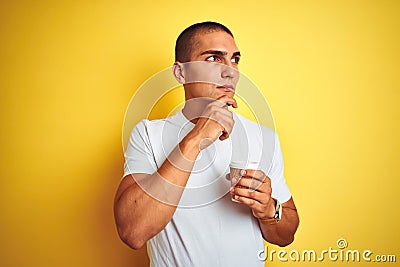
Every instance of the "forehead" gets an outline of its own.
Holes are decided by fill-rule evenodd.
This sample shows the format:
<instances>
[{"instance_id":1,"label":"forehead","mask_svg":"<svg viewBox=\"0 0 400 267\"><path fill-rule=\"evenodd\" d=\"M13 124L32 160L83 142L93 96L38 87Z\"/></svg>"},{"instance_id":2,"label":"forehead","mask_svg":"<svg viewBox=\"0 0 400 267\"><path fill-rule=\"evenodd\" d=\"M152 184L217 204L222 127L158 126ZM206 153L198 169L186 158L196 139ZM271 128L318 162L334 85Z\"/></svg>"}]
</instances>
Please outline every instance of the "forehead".
<instances>
[{"instance_id":1,"label":"forehead","mask_svg":"<svg viewBox=\"0 0 400 267\"><path fill-rule=\"evenodd\" d=\"M228 55L238 51L238 49L232 36L227 33L223 31L216 31L212 32L206 33L201 33L196 36L196 43L195 48L191 56L198 56L203 52L209 50L219 50L228 52Z\"/></svg>"}]
</instances>

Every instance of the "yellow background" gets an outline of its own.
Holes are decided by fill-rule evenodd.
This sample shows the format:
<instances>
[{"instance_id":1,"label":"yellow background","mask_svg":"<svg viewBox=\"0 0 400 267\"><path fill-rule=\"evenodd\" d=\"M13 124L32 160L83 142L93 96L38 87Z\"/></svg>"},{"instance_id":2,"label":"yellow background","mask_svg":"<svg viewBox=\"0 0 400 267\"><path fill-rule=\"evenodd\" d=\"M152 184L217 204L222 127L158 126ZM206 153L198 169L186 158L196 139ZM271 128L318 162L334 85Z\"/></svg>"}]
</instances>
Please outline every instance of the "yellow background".
<instances>
[{"instance_id":1,"label":"yellow background","mask_svg":"<svg viewBox=\"0 0 400 267\"><path fill-rule=\"evenodd\" d=\"M0 266L141 266L147 261L144 250L137 252L129 249L119 241L114 225L112 209L114 193L122 173L122 124L125 110L133 93L147 78L172 64L174 43L177 36L186 26L198 21L215 20L226 24L233 32L243 56L240 67L263 91L271 106L284 153L286 177L299 210L301 222L295 241L286 251L309 249L321 250L336 247L336 240L341 237L346 238L350 249L370 249L376 254L395 254L400 258L399 178L398 169L400 145L399 116L399 54L400 5L398 1L245 1L176 1L171 2L143 1L0 1L0 115L0 184ZM284 265L274 260L269 266ZM298 262L284 266L300 266ZM310 262L307 266L322 265ZM335 265L326 260L324 265Z\"/></svg>"}]
</instances>

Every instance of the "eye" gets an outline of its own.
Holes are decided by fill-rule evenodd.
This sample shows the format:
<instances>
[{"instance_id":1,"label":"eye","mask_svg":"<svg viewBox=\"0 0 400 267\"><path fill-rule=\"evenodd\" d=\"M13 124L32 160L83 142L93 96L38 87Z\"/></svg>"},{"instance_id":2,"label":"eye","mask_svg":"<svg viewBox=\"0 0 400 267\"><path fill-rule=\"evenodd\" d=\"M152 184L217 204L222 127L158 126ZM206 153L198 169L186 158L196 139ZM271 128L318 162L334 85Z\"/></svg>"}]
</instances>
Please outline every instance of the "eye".
<instances>
[{"instance_id":1,"label":"eye","mask_svg":"<svg viewBox=\"0 0 400 267\"><path fill-rule=\"evenodd\" d=\"M210 56L206 58L206 61L213 62L221 62L221 59L219 57L215 56Z\"/></svg>"},{"instance_id":2,"label":"eye","mask_svg":"<svg viewBox=\"0 0 400 267\"><path fill-rule=\"evenodd\" d=\"M231 59L231 62L237 64L239 63L240 57L235 57Z\"/></svg>"}]
</instances>

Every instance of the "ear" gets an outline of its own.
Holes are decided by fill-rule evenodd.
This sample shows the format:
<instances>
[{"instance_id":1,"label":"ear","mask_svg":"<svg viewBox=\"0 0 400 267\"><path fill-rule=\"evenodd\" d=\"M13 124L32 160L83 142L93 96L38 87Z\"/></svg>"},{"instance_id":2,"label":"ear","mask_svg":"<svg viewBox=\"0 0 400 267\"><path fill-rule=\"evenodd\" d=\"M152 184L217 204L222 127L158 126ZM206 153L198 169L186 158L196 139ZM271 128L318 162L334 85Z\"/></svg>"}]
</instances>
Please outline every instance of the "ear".
<instances>
[{"instance_id":1,"label":"ear","mask_svg":"<svg viewBox=\"0 0 400 267\"><path fill-rule=\"evenodd\" d=\"M183 64L177 61L177 62L174 63L173 68L173 74L176 80L181 84L185 84L185 80L184 73Z\"/></svg>"}]
</instances>

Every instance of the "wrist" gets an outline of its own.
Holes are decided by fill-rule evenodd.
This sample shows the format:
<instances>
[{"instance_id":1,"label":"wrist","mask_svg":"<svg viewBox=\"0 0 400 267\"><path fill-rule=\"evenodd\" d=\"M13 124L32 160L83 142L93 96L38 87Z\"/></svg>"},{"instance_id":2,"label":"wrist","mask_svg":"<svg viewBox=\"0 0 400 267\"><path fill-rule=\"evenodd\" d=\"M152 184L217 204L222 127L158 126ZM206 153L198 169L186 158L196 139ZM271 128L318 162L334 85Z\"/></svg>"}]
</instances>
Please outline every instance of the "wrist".
<instances>
[{"instance_id":1,"label":"wrist","mask_svg":"<svg viewBox=\"0 0 400 267\"><path fill-rule=\"evenodd\" d=\"M189 132L181 141L179 144L179 149L184 157L188 160L195 161L200 152L200 145L201 139L197 136L191 132Z\"/></svg>"},{"instance_id":2,"label":"wrist","mask_svg":"<svg viewBox=\"0 0 400 267\"><path fill-rule=\"evenodd\" d=\"M270 216L262 218L258 218L259 221L263 224L276 224L281 220L282 214L282 207L280 202L276 199L271 198L271 201L274 211L272 216Z\"/></svg>"},{"instance_id":3,"label":"wrist","mask_svg":"<svg viewBox=\"0 0 400 267\"><path fill-rule=\"evenodd\" d=\"M196 154L196 158L200 151L206 148L212 144L212 143L216 140L204 134L205 132L195 126L185 137L182 141L189 144L190 147L195 150Z\"/></svg>"}]
</instances>

